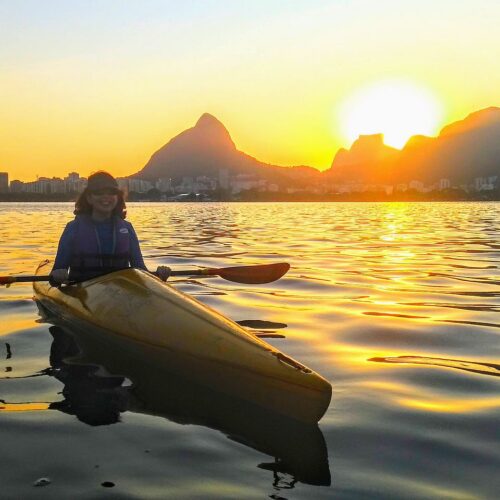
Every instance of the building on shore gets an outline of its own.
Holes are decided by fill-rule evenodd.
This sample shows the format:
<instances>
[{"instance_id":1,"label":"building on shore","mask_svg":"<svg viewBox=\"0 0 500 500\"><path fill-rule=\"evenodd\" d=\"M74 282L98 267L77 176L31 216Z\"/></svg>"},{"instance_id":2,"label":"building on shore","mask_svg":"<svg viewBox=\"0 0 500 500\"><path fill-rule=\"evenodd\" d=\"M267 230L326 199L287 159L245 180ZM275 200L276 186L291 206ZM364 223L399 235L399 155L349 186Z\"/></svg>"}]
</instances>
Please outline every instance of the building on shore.
<instances>
[{"instance_id":1,"label":"building on shore","mask_svg":"<svg viewBox=\"0 0 500 500\"><path fill-rule=\"evenodd\" d=\"M17 180L14 180L10 182L10 192L15 193L20 193L24 192L24 187L25 183L21 181Z\"/></svg>"},{"instance_id":2,"label":"building on shore","mask_svg":"<svg viewBox=\"0 0 500 500\"><path fill-rule=\"evenodd\" d=\"M479 177L474 179L474 189L476 192L485 191L492 191L498 186L499 180L498 176L491 176L487 177Z\"/></svg>"},{"instance_id":3,"label":"building on shore","mask_svg":"<svg viewBox=\"0 0 500 500\"><path fill-rule=\"evenodd\" d=\"M51 178L43 177L38 178L36 181L24 182L17 180L10 181L10 192L17 193L21 193L54 194L81 193L85 188L87 184L87 180L79 176L79 174L75 172L71 172L68 176L63 179L56 177Z\"/></svg>"},{"instance_id":4,"label":"building on shore","mask_svg":"<svg viewBox=\"0 0 500 500\"><path fill-rule=\"evenodd\" d=\"M9 176L7 172L0 172L0 193L4 193L9 192Z\"/></svg>"}]
</instances>

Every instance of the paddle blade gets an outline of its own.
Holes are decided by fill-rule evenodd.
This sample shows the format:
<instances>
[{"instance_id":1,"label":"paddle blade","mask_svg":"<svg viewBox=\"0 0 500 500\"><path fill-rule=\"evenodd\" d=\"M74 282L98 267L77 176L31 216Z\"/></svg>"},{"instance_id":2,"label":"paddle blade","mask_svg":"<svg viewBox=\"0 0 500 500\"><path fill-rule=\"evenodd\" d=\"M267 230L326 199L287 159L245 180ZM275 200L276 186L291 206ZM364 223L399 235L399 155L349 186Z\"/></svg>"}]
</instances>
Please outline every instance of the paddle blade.
<instances>
[{"instance_id":1,"label":"paddle blade","mask_svg":"<svg viewBox=\"0 0 500 500\"><path fill-rule=\"evenodd\" d=\"M248 266L232 267L216 269L208 269L204 270L204 274L217 275L227 280L239 283L252 284L263 284L275 281L282 277L290 268L289 263L275 263L275 264Z\"/></svg>"}]
</instances>

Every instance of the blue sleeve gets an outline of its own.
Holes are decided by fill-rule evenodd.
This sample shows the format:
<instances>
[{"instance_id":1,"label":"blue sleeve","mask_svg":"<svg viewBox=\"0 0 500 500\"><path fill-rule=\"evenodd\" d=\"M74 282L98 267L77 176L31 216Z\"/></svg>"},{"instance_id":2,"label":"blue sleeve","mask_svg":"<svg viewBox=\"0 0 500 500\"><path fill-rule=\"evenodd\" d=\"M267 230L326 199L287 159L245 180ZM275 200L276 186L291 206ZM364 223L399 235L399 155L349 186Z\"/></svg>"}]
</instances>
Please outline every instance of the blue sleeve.
<instances>
[{"instance_id":1,"label":"blue sleeve","mask_svg":"<svg viewBox=\"0 0 500 500\"><path fill-rule=\"evenodd\" d=\"M59 242L56 256L54 262L53 269L68 269L70 265L74 234L75 234L75 226L74 221L67 224L60 238Z\"/></svg>"},{"instance_id":2,"label":"blue sleeve","mask_svg":"<svg viewBox=\"0 0 500 500\"><path fill-rule=\"evenodd\" d=\"M131 266L135 268L139 268L147 271L146 265L145 265L137 235L132 225L128 223L129 228L130 240L130 246Z\"/></svg>"}]
</instances>

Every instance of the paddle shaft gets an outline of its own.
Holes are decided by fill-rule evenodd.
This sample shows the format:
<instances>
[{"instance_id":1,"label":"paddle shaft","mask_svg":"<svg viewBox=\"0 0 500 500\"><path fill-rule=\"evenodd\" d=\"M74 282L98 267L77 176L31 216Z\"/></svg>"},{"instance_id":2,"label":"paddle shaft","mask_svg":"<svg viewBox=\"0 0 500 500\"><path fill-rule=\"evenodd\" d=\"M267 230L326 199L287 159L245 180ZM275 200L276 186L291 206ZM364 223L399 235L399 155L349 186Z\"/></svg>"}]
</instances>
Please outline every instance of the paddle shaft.
<instances>
[{"instance_id":1,"label":"paddle shaft","mask_svg":"<svg viewBox=\"0 0 500 500\"><path fill-rule=\"evenodd\" d=\"M39 275L25 276L6 276L0 278L0 284L3 283L7 284L11 283L28 282L40 282L49 281L50 276L46 275L38 276ZM173 276L185 276L200 275L204 274L202 268L198 270L188 270L172 271L170 275ZM156 273L152 273L152 274L156 275Z\"/></svg>"},{"instance_id":2,"label":"paddle shaft","mask_svg":"<svg viewBox=\"0 0 500 500\"><path fill-rule=\"evenodd\" d=\"M211 268L184 270L172 270L170 276L182 276L215 275L227 280L241 283L256 284L268 283L276 280L280 278L287 272L290 267L288 263L276 263L274 264L220 268ZM0 276L0 285L6 285L18 282L30 282L49 281L50 276L46 275L41 276L35 275L27 276Z\"/></svg>"}]
</instances>

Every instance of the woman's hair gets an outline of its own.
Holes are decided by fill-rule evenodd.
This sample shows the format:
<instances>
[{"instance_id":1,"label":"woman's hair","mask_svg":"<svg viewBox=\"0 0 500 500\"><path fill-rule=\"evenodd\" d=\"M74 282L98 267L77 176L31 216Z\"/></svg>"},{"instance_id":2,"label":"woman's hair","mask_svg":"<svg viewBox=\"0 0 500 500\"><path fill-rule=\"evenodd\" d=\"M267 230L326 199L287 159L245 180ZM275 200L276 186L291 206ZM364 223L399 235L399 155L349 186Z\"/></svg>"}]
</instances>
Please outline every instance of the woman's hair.
<instances>
[{"instance_id":1,"label":"woman's hair","mask_svg":"<svg viewBox=\"0 0 500 500\"><path fill-rule=\"evenodd\" d=\"M92 207L89 203L87 198L93 191L88 185L78 197L75 203L74 215L92 214ZM116 193L118 197L117 204L113 210L112 214L125 220L127 211L126 210L125 195L120 189L116 189ZM108 177L116 183L113 177L109 174L100 170L99 172L92 174L89 178L89 184L92 184L92 179L97 180L103 177Z\"/></svg>"}]
</instances>

